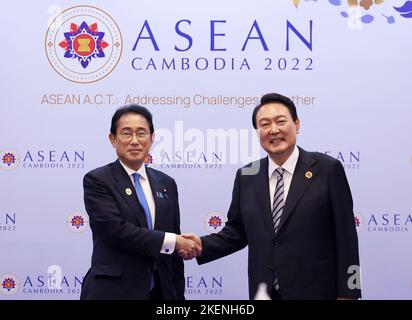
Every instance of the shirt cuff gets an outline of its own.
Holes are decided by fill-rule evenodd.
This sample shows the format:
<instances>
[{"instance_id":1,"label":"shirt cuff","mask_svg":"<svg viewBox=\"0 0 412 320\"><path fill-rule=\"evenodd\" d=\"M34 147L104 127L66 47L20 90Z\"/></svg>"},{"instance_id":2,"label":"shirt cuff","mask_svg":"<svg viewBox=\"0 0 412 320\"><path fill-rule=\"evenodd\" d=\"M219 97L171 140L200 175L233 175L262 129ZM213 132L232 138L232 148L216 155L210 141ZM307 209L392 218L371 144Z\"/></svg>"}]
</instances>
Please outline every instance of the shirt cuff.
<instances>
[{"instance_id":1,"label":"shirt cuff","mask_svg":"<svg viewBox=\"0 0 412 320\"><path fill-rule=\"evenodd\" d=\"M169 255L173 253L175 249L176 239L176 234L166 232L165 234L164 241L162 245L160 253Z\"/></svg>"}]
</instances>

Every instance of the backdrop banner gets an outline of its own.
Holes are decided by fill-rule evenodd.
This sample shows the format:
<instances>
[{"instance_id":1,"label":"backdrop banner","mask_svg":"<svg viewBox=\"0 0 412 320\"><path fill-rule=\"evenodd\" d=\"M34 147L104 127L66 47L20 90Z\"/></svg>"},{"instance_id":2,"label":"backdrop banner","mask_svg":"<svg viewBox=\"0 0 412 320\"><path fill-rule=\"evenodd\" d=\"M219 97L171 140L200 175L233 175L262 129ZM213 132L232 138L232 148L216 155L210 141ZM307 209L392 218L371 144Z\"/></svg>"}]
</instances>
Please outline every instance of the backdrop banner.
<instances>
[{"instance_id":1,"label":"backdrop banner","mask_svg":"<svg viewBox=\"0 0 412 320\"><path fill-rule=\"evenodd\" d=\"M175 177L179 192L182 232L203 235L221 230L226 223L236 169L264 155L251 121L252 111L264 93L277 92L288 96L295 102L301 123L298 145L309 151L325 153L343 162L352 192L360 246L363 299L412 299L412 200L411 102L407 95L412 69L412 1L399 0L389 1L287 1L182 1L40 1L10 1L3 3L0 17L4 29L0 53L1 87L0 166L0 300L79 299L83 277L90 266L92 243L88 217L84 207L82 180L85 173L115 160L117 156L108 139L111 117L118 106L134 103L146 106L153 112L156 138L145 164ZM199 267L195 260L185 262L186 298L190 300L229 299L248 299L247 249Z\"/></svg>"}]
</instances>

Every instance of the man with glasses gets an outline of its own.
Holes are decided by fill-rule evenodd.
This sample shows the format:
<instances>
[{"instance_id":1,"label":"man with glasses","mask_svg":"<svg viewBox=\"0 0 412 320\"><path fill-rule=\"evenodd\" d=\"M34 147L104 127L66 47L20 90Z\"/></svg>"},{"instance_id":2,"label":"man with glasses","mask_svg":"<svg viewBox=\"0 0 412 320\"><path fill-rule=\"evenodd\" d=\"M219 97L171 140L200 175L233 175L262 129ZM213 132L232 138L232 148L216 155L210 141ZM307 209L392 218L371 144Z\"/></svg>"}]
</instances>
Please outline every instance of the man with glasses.
<instances>
[{"instance_id":1,"label":"man with glasses","mask_svg":"<svg viewBox=\"0 0 412 320\"><path fill-rule=\"evenodd\" d=\"M184 299L184 264L176 251L181 250L192 252L201 249L196 243L180 236L180 218L177 187L175 181L164 173L145 166L144 161L154 140L154 129L151 113L144 106L130 105L117 109L112 118L109 139L117 154L118 158L115 162L96 169L86 174L83 181L85 206L90 218L90 225L93 236L93 249L91 266L83 281L81 299L149 299L153 300L170 299Z\"/></svg>"}]
</instances>

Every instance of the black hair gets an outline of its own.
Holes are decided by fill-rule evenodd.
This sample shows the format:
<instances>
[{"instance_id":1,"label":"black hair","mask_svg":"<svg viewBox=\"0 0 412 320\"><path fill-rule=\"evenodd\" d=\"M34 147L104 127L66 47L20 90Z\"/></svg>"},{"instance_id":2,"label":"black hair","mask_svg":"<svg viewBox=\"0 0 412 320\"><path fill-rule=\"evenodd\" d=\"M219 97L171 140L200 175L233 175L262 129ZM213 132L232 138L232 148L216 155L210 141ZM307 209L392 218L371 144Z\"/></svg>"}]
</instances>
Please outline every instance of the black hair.
<instances>
[{"instance_id":1,"label":"black hair","mask_svg":"<svg viewBox=\"0 0 412 320\"><path fill-rule=\"evenodd\" d=\"M262 96L259 104L254 108L252 116L252 123L254 128L257 129L256 116L258 112L262 106L271 103L280 103L286 106L289 111L292 117L293 121L296 121L298 118L296 108L294 102L289 98L280 94L276 93L269 93Z\"/></svg>"},{"instance_id":2,"label":"black hair","mask_svg":"<svg viewBox=\"0 0 412 320\"><path fill-rule=\"evenodd\" d=\"M151 134L154 132L153 119L151 112L146 108L142 106L133 104L132 105L128 105L120 107L117 109L112 118L110 132L114 135L116 135L117 127L119 119L124 115L131 113L137 114L143 116L147 121L149 125L149 129Z\"/></svg>"}]
</instances>

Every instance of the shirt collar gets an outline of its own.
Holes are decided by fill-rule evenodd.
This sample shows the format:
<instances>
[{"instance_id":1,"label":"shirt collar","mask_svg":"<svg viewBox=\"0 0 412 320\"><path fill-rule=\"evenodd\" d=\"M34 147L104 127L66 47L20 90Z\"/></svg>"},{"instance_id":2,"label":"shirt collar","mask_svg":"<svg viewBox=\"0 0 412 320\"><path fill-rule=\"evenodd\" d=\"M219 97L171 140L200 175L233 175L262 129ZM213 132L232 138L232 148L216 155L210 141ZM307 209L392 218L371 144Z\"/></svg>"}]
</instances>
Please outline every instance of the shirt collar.
<instances>
[{"instance_id":1,"label":"shirt collar","mask_svg":"<svg viewBox=\"0 0 412 320\"><path fill-rule=\"evenodd\" d=\"M291 175L293 175L297 162L299 155L299 150L295 144L295 147L291 155L281 167ZM280 167L281 166L277 165L268 155L268 170L269 180L276 169Z\"/></svg>"},{"instance_id":2,"label":"shirt collar","mask_svg":"<svg viewBox=\"0 0 412 320\"><path fill-rule=\"evenodd\" d=\"M143 163L140 168L136 171L128 167L119 159L119 161L122 166L130 177L132 174L137 173L141 176L146 180L148 180L147 176L146 167Z\"/></svg>"}]
</instances>

